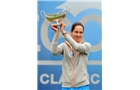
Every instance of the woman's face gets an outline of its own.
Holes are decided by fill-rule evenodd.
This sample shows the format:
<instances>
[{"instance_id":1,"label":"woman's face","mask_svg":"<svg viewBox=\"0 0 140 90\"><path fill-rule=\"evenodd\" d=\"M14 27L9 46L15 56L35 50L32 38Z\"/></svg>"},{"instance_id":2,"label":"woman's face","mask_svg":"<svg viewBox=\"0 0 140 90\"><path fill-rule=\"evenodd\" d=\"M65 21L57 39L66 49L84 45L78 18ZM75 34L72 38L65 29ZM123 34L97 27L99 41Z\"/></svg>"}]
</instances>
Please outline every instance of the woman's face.
<instances>
[{"instance_id":1,"label":"woman's face","mask_svg":"<svg viewBox=\"0 0 140 90\"><path fill-rule=\"evenodd\" d=\"M78 43L80 43L82 40L84 31L82 26L78 25L77 27L76 25L73 31L71 31L72 38Z\"/></svg>"}]
</instances>

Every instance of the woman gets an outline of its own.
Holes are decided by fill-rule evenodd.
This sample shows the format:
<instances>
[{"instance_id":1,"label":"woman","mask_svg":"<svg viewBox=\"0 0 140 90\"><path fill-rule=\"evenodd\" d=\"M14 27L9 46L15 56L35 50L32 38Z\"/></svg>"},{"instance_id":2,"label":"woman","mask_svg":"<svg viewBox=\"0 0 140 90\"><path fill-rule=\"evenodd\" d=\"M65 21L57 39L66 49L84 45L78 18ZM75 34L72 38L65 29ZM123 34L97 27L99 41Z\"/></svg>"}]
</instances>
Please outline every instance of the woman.
<instances>
[{"instance_id":1,"label":"woman","mask_svg":"<svg viewBox=\"0 0 140 90\"><path fill-rule=\"evenodd\" d=\"M87 70L87 64L89 52L90 52L91 44L87 42L83 42L82 40L84 31L84 27L81 22L76 22L72 25L71 32L71 37L65 30L65 24L66 23L62 22L60 24L60 31L61 31L63 35L66 40L65 42L58 45L59 31L57 26L53 24L51 26L53 31L54 29L55 33L52 43L51 47L51 51L53 54L54 55L62 54L63 55L62 66L62 73L61 77L62 85L62 90L89 90L89 82Z\"/></svg>"}]
</instances>

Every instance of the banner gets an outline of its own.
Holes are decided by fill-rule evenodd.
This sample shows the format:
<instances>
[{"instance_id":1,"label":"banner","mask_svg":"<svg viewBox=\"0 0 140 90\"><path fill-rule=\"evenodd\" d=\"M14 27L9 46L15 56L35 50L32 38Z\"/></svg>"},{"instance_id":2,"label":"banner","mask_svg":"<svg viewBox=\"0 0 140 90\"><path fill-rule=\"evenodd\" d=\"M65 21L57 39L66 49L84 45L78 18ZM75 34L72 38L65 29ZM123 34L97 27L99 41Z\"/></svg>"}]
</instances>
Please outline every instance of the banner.
<instances>
[{"instance_id":1,"label":"banner","mask_svg":"<svg viewBox=\"0 0 140 90\"><path fill-rule=\"evenodd\" d=\"M38 0L37 3L37 19L38 17L37 26L37 48L38 58L37 56L38 68L37 78L38 86L38 90L61 90L61 82L60 77L62 72L61 67L62 69L62 55L55 56L50 52L51 44L54 35L54 31L52 30L50 25L53 23L45 19L45 14L54 14L64 10L67 5L71 8L67 11L66 16L64 19L65 24L66 22L66 26L65 30L70 34L71 25L75 22L79 21L79 22L83 23L83 24L85 28L84 33L84 38L83 36L84 41L90 42L91 46L92 44L88 60L88 69L90 85L90 90L102 90L102 10L101 6L102 4L101 0L53 0ZM59 37L59 44L65 41L65 40L62 34L60 34ZM45 12L40 12L43 10Z\"/></svg>"}]
</instances>

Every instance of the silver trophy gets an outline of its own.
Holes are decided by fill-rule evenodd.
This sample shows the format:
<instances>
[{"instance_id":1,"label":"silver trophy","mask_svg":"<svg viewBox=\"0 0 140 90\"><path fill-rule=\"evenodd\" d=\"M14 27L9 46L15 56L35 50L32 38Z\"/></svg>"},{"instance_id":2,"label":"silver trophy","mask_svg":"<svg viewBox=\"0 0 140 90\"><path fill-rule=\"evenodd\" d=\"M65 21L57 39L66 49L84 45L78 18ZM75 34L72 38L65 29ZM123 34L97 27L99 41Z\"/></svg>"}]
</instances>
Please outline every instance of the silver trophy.
<instances>
[{"instance_id":1,"label":"silver trophy","mask_svg":"<svg viewBox=\"0 0 140 90\"><path fill-rule=\"evenodd\" d=\"M46 14L44 10L40 10L42 11L40 12L42 17L46 20L50 21L51 22L56 22L56 25L59 26L60 25L59 21L65 18L66 16L67 11L70 11L70 8L68 4L65 8L66 9L64 9L61 11L57 13L53 14Z\"/></svg>"}]
</instances>

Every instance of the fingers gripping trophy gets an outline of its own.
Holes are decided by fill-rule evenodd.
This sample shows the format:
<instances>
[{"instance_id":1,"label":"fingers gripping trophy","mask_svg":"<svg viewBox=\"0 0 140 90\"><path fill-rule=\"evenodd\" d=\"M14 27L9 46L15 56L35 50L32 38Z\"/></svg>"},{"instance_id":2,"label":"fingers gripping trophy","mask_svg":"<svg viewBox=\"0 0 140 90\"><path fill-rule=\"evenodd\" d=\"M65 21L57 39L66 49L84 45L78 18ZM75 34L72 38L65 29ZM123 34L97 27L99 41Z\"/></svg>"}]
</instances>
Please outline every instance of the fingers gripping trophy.
<instances>
[{"instance_id":1,"label":"fingers gripping trophy","mask_svg":"<svg viewBox=\"0 0 140 90\"><path fill-rule=\"evenodd\" d=\"M44 10L41 10L40 15L41 13L41 15L44 19L49 21L52 22L56 22L56 24L54 25L60 26L59 20L60 21L66 17L66 14L69 10L70 12L70 6L68 5L65 7L66 8L61 11L57 13L53 14L46 14Z\"/></svg>"}]
</instances>

